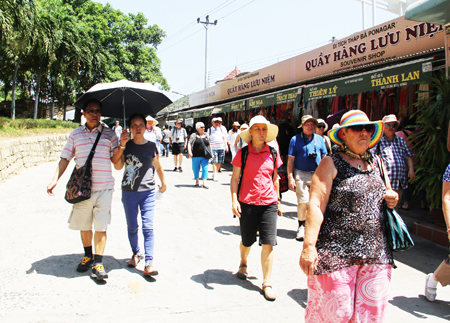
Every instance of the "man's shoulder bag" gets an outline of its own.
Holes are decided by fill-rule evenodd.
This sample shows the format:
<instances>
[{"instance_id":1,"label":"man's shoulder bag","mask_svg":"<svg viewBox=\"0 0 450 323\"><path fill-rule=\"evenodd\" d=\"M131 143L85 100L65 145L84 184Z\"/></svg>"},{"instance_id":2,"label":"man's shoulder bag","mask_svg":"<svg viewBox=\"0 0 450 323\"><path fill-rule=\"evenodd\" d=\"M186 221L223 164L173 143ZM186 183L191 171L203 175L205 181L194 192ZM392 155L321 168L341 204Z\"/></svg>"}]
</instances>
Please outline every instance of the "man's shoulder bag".
<instances>
[{"instance_id":1,"label":"man's shoulder bag","mask_svg":"<svg viewBox=\"0 0 450 323\"><path fill-rule=\"evenodd\" d=\"M92 175L92 161L95 151L97 145L103 130L103 126L102 129L97 136L96 140L92 148L84 166L80 167L79 169L75 166L67 184L66 189L65 199L68 203L75 204L88 199L91 197Z\"/></svg>"}]
</instances>

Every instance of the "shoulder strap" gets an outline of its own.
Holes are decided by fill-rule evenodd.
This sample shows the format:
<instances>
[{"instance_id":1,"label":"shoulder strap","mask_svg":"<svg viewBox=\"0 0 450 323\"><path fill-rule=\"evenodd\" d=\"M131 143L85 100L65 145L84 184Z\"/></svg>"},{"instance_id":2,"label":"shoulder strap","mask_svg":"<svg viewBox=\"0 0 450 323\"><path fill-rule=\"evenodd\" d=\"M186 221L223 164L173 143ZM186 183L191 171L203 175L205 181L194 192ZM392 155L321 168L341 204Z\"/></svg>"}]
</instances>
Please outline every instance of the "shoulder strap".
<instances>
[{"instance_id":1,"label":"shoulder strap","mask_svg":"<svg viewBox=\"0 0 450 323\"><path fill-rule=\"evenodd\" d=\"M274 165L272 177L273 178L274 171L275 171L277 156L277 151L274 147L270 146L269 145L270 151L270 152L272 156L274 163Z\"/></svg>"},{"instance_id":2,"label":"shoulder strap","mask_svg":"<svg viewBox=\"0 0 450 323\"><path fill-rule=\"evenodd\" d=\"M95 151L97 145L102 134L104 128L102 125L102 128L98 135L97 136L96 140L92 148L88 157L88 160L93 158Z\"/></svg>"},{"instance_id":3,"label":"shoulder strap","mask_svg":"<svg viewBox=\"0 0 450 323\"><path fill-rule=\"evenodd\" d=\"M246 146L241 149L241 171L239 179L237 195L238 199L239 197L240 189L245 167L247 158L248 156L248 146Z\"/></svg>"}]
</instances>

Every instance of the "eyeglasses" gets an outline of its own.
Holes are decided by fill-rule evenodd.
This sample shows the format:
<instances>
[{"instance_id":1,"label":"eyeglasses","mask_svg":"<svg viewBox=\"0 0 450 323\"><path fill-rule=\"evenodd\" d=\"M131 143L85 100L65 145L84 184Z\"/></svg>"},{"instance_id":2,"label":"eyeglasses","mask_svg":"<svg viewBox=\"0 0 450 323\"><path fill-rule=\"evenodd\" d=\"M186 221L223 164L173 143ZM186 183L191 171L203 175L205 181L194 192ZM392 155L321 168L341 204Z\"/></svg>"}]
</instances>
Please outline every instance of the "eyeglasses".
<instances>
[{"instance_id":1,"label":"eyeglasses","mask_svg":"<svg viewBox=\"0 0 450 323\"><path fill-rule=\"evenodd\" d=\"M206 127L198 127L204 129Z\"/></svg>"},{"instance_id":2,"label":"eyeglasses","mask_svg":"<svg viewBox=\"0 0 450 323\"><path fill-rule=\"evenodd\" d=\"M324 129L325 127L325 125L319 125L318 128L320 128Z\"/></svg>"},{"instance_id":3,"label":"eyeglasses","mask_svg":"<svg viewBox=\"0 0 450 323\"><path fill-rule=\"evenodd\" d=\"M85 113L90 114L101 114L101 109L88 109L90 110L86 110Z\"/></svg>"},{"instance_id":4,"label":"eyeglasses","mask_svg":"<svg viewBox=\"0 0 450 323\"><path fill-rule=\"evenodd\" d=\"M397 124L393 123L393 124L388 123L386 124L385 124L387 128L392 128L390 127L395 128L397 127Z\"/></svg>"},{"instance_id":5,"label":"eyeglasses","mask_svg":"<svg viewBox=\"0 0 450 323\"><path fill-rule=\"evenodd\" d=\"M143 128L146 127L142 124L134 124L129 128L136 129Z\"/></svg>"},{"instance_id":6,"label":"eyeglasses","mask_svg":"<svg viewBox=\"0 0 450 323\"><path fill-rule=\"evenodd\" d=\"M356 125L348 127L353 131L356 132L363 132L361 131L365 130L369 133L374 133L375 131L375 125L373 124L368 124L364 125Z\"/></svg>"}]
</instances>

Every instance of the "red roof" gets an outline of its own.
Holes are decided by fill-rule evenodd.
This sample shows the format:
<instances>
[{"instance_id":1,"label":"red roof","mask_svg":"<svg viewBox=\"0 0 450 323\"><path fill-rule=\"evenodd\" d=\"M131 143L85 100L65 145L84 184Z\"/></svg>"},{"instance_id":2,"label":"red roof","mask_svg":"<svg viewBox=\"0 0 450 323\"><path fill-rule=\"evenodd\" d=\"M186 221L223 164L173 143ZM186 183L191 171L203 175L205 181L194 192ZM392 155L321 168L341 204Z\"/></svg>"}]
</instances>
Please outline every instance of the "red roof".
<instances>
[{"instance_id":1,"label":"red roof","mask_svg":"<svg viewBox=\"0 0 450 323\"><path fill-rule=\"evenodd\" d=\"M227 80L235 78L237 75L241 74L241 72L236 66L235 69L224 78L223 80Z\"/></svg>"}]
</instances>

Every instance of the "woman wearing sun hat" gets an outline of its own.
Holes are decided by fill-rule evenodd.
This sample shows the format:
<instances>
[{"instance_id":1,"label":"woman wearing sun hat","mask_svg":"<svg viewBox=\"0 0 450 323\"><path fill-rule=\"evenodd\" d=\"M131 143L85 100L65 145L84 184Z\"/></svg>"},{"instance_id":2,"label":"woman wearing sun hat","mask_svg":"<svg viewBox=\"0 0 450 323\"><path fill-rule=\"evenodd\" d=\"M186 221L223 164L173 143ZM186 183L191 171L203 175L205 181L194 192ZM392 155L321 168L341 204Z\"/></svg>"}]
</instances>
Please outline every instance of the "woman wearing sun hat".
<instances>
[{"instance_id":1,"label":"woman wearing sun hat","mask_svg":"<svg viewBox=\"0 0 450 323\"><path fill-rule=\"evenodd\" d=\"M236 154L237 150L234 144L238 135L240 131L240 126L239 122L235 121L232 125L232 128L229 130L228 135L228 140L230 144L230 149L232 156L232 160L233 160Z\"/></svg>"},{"instance_id":2,"label":"woman wearing sun hat","mask_svg":"<svg viewBox=\"0 0 450 323\"><path fill-rule=\"evenodd\" d=\"M388 299L393 257L384 234L383 211L383 200L387 201L388 208L394 208L398 201L398 194L392 190L389 182L384 184L376 158L368 150L375 145L383 134L383 121L371 122L362 111L352 110L342 116L340 126L329 131L330 139L339 146L338 150L321 161L313 177L311 188L311 194L306 221L306 232L300 262L300 267L308 277L308 301L305 322L383 322ZM330 297L326 295L339 295L339 297Z\"/></svg>"},{"instance_id":3,"label":"woman wearing sun hat","mask_svg":"<svg viewBox=\"0 0 450 323\"><path fill-rule=\"evenodd\" d=\"M252 245L256 240L257 233L259 229L259 242L262 247L261 260L263 275L263 282L262 289L266 300L275 300L276 296L272 289L271 278L273 259L273 246L277 244L276 239L277 227L276 229L277 216L281 214L281 207L279 201L279 190L277 170L282 164L279 154L275 149L269 147L266 143L275 139L278 132L278 127L272 124L259 114L251 119L249 129L241 132L240 136L249 146L239 149L232 163L233 172L230 184L232 200L232 211L235 216L239 217L241 234L240 253L240 264L237 276L241 279L247 279L247 258ZM245 160L245 167L241 166Z\"/></svg>"}]
</instances>

